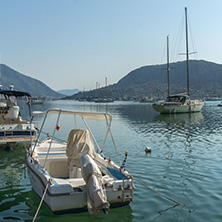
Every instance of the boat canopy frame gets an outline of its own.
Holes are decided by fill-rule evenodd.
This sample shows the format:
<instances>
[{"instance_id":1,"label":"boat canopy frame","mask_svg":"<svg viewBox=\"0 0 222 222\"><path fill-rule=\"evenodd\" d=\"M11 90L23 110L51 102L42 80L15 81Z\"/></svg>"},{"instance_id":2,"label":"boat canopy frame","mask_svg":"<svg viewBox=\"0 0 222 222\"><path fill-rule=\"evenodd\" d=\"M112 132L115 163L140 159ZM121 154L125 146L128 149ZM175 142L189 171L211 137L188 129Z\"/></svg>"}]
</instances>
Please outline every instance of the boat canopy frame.
<instances>
[{"instance_id":1,"label":"boat canopy frame","mask_svg":"<svg viewBox=\"0 0 222 222\"><path fill-rule=\"evenodd\" d=\"M120 163L121 165L121 163L117 149L114 139L111 132L111 126L112 118L111 114L107 113L86 112L82 112L69 110L59 109L49 109L51 110L43 111L34 111L32 114L33 117L36 116L43 114L45 115L37 138L34 144L34 146L31 152L31 157L33 154L36 146L38 142L44 126L46 120L48 115L51 114L56 114L58 115L51 139L49 147L47 153L46 157L45 162L46 163L52 144L55 134L57 126L58 125L61 114L66 115L73 115L74 117L75 126L76 130L77 128L76 116L80 116L87 129L89 130L91 136L97 147L97 148L103 157L105 157L103 153L103 151L108 134L110 133L110 134L115 150ZM95 138L86 121L87 119L90 120L101 120L106 121L107 126L107 130L102 147L103 148L100 148Z\"/></svg>"},{"instance_id":2,"label":"boat canopy frame","mask_svg":"<svg viewBox=\"0 0 222 222\"><path fill-rule=\"evenodd\" d=\"M15 97L16 99L17 100L18 97L26 97L27 101L28 101L28 105L30 121L30 143L32 144L33 137L32 136L31 125L32 121L31 112L31 105L29 101L30 101L31 97L31 96L28 92L13 90L0 90L0 95L4 95L4 100L9 100L12 104L16 105L17 105L17 101L16 102L16 104L14 104L14 102L10 100L10 97Z\"/></svg>"},{"instance_id":3,"label":"boat canopy frame","mask_svg":"<svg viewBox=\"0 0 222 222\"><path fill-rule=\"evenodd\" d=\"M31 97L31 95L27 92L12 90L0 90L0 94L2 94L9 97L11 96L20 97L26 96L27 97Z\"/></svg>"}]
</instances>

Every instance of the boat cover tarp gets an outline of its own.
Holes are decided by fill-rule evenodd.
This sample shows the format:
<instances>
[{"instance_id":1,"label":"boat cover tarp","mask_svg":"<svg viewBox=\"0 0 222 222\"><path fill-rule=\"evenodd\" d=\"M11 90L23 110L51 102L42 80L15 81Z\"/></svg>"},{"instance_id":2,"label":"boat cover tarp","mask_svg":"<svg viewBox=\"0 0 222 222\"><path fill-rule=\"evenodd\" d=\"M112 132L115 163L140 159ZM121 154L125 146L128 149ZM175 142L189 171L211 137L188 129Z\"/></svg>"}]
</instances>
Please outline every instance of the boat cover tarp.
<instances>
[{"instance_id":1,"label":"boat cover tarp","mask_svg":"<svg viewBox=\"0 0 222 222\"><path fill-rule=\"evenodd\" d=\"M106 194L104 191L102 184L102 175L97 165L94 161L90 156L86 154L87 155L82 156L81 159L81 167L82 175L86 183L87 199L87 207L90 214L95 214L99 213L100 209L104 209L105 212L109 212L108 211L110 205L107 200Z\"/></svg>"},{"instance_id":2,"label":"boat cover tarp","mask_svg":"<svg viewBox=\"0 0 222 222\"><path fill-rule=\"evenodd\" d=\"M90 134L88 130L86 129L74 129L70 131L67 142L66 154L68 158L68 162L69 170L73 170L73 166L79 167L80 168L81 167L81 163L80 162L83 155L87 154L94 159L95 153L96 155L93 142Z\"/></svg>"}]
</instances>

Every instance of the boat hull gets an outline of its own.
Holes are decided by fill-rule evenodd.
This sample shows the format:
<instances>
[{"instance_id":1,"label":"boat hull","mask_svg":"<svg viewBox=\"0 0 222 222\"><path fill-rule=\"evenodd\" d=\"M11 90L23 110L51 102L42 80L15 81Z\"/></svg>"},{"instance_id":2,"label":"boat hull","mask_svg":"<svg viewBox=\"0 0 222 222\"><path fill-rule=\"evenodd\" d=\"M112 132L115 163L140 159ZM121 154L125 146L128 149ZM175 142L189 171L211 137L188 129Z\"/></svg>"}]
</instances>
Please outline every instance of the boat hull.
<instances>
[{"instance_id":1,"label":"boat hull","mask_svg":"<svg viewBox=\"0 0 222 222\"><path fill-rule=\"evenodd\" d=\"M0 147L10 146L11 147L22 147L28 144L30 145L30 140L31 140L30 136L32 136L32 140L35 140L35 129L33 124L31 124L31 131L30 128L30 124L28 123L20 123L16 124L1 124L0 131Z\"/></svg>"},{"instance_id":2,"label":"boat hull","mask_svg":"<svg viewBox=\"0 0 222 222\"><path fill-rule=\"evenodd\" d=\"M161 103L159 104L153 104L153 108L158 112L165 114L176 113L185 113L200 112L204 104L204 102L199 102L197 103L191 103L189 106L188 104L182 105L174 105Z\"/></svg>"},{"instance_id":3,"label":"boat hull","mask_svg":"<svg viewBox=\"0 0 222 222\"><path fill-rule=\"evenodd\" d=\"M44 199L45 203L51 211L55 214L60 214L73 212L76 213L87 211L87 194L84 186L76 187L72 186L72 182L76 178L68 179L66 183L64 183L64 179L53 178L48 174L43 172L42 168L39 167L31 157L27 157L26 161L28 168L28 173L33 189L41 199L49 179L53 182L49 186ZM132 187L128 185L131 184L131 180L126 180L123 190L122 184L122 180L115 185L106 189L107 200L111 206L119 206L117 207L128 205L132 199ZM82 183L80 179L77 180L80 181L80 185Z\"/></svg>"}]
</instances>

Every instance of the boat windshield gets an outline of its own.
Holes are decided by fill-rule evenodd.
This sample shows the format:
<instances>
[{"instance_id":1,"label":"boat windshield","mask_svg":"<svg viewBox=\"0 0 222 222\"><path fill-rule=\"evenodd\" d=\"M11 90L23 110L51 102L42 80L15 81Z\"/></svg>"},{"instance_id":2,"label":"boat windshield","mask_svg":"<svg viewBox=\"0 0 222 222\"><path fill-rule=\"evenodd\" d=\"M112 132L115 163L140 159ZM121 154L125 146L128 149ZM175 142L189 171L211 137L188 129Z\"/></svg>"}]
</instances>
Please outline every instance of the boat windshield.
<instances>
[{"instance_id":1,"label":"boat windshield","mask_svg":"<svg viewBox=\"0 0 222 222\"><path fill-rule=\"evenodd\" d=\"M176 96L171 96L167 97L166 102L179 102L183 104L189 99L187 96L179 95L174 95Z\"/></svg>"}]
</instances>

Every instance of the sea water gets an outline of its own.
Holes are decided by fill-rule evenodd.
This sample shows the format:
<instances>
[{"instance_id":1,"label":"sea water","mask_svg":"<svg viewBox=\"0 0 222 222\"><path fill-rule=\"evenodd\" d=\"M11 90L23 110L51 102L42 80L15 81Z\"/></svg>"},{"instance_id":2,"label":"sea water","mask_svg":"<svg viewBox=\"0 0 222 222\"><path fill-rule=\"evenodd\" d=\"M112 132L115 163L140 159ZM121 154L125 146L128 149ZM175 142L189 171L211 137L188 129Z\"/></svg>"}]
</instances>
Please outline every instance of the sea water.
<instances>
[{"instance_id":1,"label":"sea water","mask_svg":"<svg viewBox=\"0 0 222 222\"><path fill-rule=\"evenodd\" d=\"M92 215L88 213L68 214L56 216L43 204L35 221L75 221L79 222L110 221L126 222L133 221L162 221L166 222L181 221L212 221L222 221L221 205L222 201L222 124L222 107L217 106L219 102L206 102L201 112L191 114L161 115L153 110L151 104L141 104L137 102L118 102L103 104L73 101L46 101L43 105L33 106L32 110L45 110L53 108L61 108L71 110L99 112L107 112L114 116L111 127L121 161L123 161L125 151L128 151L126 168L134 177L151 188L172 199L180 202L185 205L179 205L157 194L136 181L133 200L129 206L111 209L106 216L102 211L97 215ZM33 190L28 177L24 163L25 150L17 148L9 151L0 150L0 221L32 221L39 204L41 200ZM104 128L97 127L98 122L91 126L101 147L103 142ZM108 138L108 145L103 152L107 157L111 156L117 162L115 150ZM54 128L55 120L49 120L49 126ZM144 152L147 146L153 149L151 153ZM23 117L27 114L25 109L21 109ZM68 139L65 134L63 140ZM64 121L67 125L72 124Z\"/></svg>"}]
</instances>

